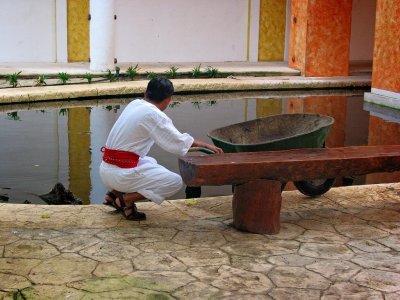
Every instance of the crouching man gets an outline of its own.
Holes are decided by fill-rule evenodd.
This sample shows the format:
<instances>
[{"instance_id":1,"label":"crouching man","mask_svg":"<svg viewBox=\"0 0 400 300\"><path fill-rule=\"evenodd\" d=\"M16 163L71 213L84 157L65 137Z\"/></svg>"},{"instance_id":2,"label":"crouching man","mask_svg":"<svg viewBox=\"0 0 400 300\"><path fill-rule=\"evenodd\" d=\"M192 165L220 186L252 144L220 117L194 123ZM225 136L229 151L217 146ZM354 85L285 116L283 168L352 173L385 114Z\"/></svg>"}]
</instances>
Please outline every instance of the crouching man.
<instances>
[{"instance_id":1,"label":"crouching man","mask_svg":"<svg viewBox=\"0 0 400 300\"><path fill-rule=\"evenodd\" d=\"M158 204L162 203L165 198L173 195L181 189L183 183L180 175L170 171L157 163L155 159L147 155L154 143L169 152L181 156L186 154L190 147L202 147L207 148L217 153L223 153L222 149L215 146L195 139L190 134L178 132L171 120L163 111L167 108L172 99L174 89L171 81L164 78L156 77L149 82L143 99L137 99L128 104L112 128L102 151L104 151L103 160L100 166L100 177L104 184L109 190L105 197L105 204L110 205L119 210L126 219L138 221L146 219L146 215L136 209L135 201L148 199Z\"/></svg>"}]
</instances>

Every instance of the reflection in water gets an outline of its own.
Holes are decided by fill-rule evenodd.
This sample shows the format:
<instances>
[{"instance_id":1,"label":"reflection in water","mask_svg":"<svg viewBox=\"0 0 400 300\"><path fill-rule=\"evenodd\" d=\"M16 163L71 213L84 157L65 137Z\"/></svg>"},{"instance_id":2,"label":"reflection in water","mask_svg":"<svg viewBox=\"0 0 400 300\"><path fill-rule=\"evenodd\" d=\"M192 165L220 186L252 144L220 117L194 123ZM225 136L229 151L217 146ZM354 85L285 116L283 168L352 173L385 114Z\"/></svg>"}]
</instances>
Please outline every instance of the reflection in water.
<instances>
[{"instance_id":1,"label":"reflection in water","mask_svg":"<svg viewBox=\"0 0 400 300\"><path fill-rule=\"evenodd\" d=\"M58 103L35 104L35 111L28 105L17 108L4 106L0 106L0 137L1 141L0 152L2 159L0 166L0 187L37 194L47 193L57 181L62 183L86 203L101 203L105 189L98 176L98 167L101 161L100 147L104 145L109 131L125 106L129 99L102 100L100 105L96 100ZM362 93L341 94L288 95L253 93L182 96L174 97L180 101L172 102L166 112L173 119L175 124L181 131L190 133L198 139L209 140L206 134L213 129L242 121L283 113L318 113L331 116L336 120L327 141L327 147L362 145L400 144L400 113L381 109L376 113L373 107L364 105ZM178 172L177 157L155 146L150 154L169 169ZM394 173L374 174L357 178L355 184L400 181L400 172ZM231 186L222 187L203 187L203 196L211 196L231 193ZM184 189L174 198L185 198Z\"/></svg>"},{"instance_id":2,"label":"reflection in water","mask_svg":"<svg viewBox=\"0 0 400 300\"><path fill-rule=\"evenodd\" d=\"M400 127L398 123L389 122L382 119L378 117L370 115L369 128L368 145L381 145L400 144ZM372 183L379 182L383 183L396 182L400 182L400 172L396 172L394 173L386 173L368 174L367 177L366 183Z\"/></svg>"},{"instance_id":3,"label":"reflection in water","mask_svg":"<svg viewBox=\"0 0 400 300\"><path fill-rule=\"evenodd\" d=\"M81 106L80 108L74 108L69 110L68 117L68 137L69 169L69 188L78 198L83 199L85 204L89 204L89 198L91 186L90 177L90 165L91 161L90 154L90 110Z\"/></svg>"},{"instance_id":4,"label":"reflection in water","mask_svg":"<svg viewBox=\"0 0 400 300\"><path fill-rule=\"evenodd\" d=\"M20 121L20 117L18 116L18 112L14 111L16 112L11 112L7 113L7 116L9 120L11 120Z\"/></svg>"}]
</instances>

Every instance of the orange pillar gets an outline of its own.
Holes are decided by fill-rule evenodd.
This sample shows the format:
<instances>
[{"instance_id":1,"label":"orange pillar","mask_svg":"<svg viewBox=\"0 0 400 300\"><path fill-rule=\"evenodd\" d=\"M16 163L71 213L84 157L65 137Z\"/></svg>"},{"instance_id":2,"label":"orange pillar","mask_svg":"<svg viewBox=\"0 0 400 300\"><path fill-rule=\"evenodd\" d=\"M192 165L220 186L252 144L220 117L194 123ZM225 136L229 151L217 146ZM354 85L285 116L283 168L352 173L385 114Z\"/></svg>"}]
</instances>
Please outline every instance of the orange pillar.
<instances>
[{"instance_id":1,"label":"orange pillar","mask_svg":"<svg viewBox=\"0 0 400 300\"><path fill-rule=\"evenodd\" d=\"M400 108L400 1L396 0L377 0L376 22L375 33L375 42L373 62L372 87L372 94L380 95L389 98L385 104L385 97L380 101L370 101L390 106Z\"/></svg>"},{"instance_id":2,"label":"orange pillar","mask_svg":"<svg viewBox=\"0 0 400 300\"><path fill-rule=\"evenodd\" d=\"M300 70L304 76L347 76L349 72L349 60L350 46L351 24L352 0L292 0L291 5L291 13L289 61L289 67Z\"/></svg>"}]
</instances>

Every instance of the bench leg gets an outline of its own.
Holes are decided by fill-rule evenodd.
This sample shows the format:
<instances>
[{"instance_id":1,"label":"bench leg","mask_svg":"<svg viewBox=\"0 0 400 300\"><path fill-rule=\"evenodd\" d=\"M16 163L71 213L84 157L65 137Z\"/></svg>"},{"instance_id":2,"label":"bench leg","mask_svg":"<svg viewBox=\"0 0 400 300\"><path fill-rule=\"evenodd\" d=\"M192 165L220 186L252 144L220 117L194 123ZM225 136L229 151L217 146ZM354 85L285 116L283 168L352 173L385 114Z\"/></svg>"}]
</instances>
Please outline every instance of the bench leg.
<instances>
[{"instance_id":1,"label":"bench leg","mask_svg":"<svg viewBox=\"0 0 400 300\"><path fill-rule=\"evenodd\" d=\"M261 179L248 182L247 183L235 186L232 204L233 208L233 226L239 230L263 234L275 234L279 233L280 227L281 192L281 182L272 180L263 180Z\"/></svg>"}]
</instances>

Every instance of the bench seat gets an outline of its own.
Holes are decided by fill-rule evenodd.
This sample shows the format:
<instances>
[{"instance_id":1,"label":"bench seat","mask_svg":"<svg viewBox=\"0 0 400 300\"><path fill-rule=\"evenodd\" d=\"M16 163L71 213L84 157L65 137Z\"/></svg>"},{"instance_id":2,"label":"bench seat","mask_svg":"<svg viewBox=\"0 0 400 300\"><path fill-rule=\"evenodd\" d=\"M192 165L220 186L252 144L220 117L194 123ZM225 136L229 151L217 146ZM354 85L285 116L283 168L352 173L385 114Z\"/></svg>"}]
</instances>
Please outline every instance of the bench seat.
<instances>
[{"instance_id":1,"label":"bench seat","mask_svg":"<svg viewBox=\"0 0 400 300\"><path fill-rule=\"evenodd\" d=\"M332 148L321 148L299 149L279 151L229 153L218 155L202 155L179 157L179 166L183 181L189 186L216 185L225 185L232 184L236 185L233 198L233 222L235 227L242 230L258 233L267 233L271 234L278 233L280 228L279 219L281 200L281 182L309 180L350 175L363 175L371 173L400 171L400 145L385 145L383 146L363 146Z\"/></svg>"}]
</instances>

